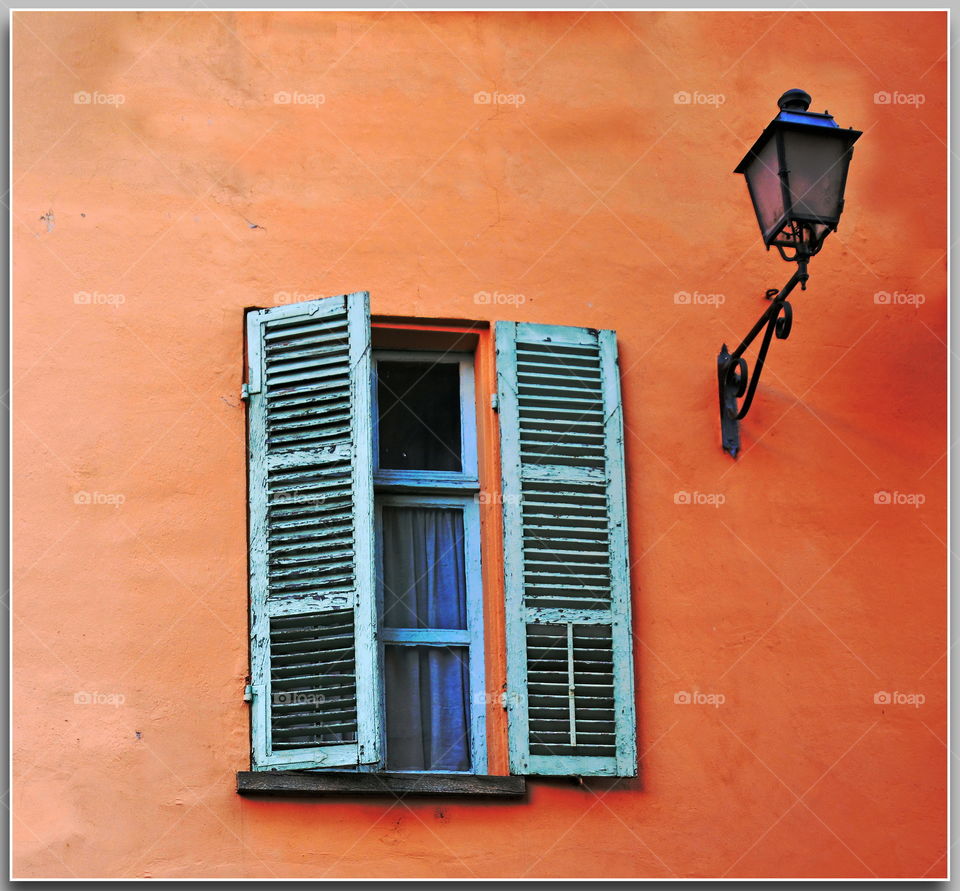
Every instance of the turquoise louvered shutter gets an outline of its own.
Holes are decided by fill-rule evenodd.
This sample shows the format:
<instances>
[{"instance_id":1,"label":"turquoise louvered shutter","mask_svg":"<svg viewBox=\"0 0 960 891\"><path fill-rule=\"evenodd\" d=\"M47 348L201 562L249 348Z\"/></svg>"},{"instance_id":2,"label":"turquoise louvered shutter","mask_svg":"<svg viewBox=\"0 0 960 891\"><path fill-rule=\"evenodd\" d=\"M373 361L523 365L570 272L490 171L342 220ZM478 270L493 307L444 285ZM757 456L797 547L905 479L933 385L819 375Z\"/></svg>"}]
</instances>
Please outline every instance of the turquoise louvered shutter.
<instances>
[{"instance_id":1,"label":"turquoise louvered shutter","mask_svg":"<svg viewBox=\"0 0 960 891\"><path fill-rule=\"evenodd\" d=\"M376 614L374 578L369 296L364 292L248 313L247 317L252 717L254 769L303 768L375 764L380 761L378 719L379 677L375 640Z\"/></svg>"},{"instance_id":2,"label":"turquoise louvered shutter","mask_svg":"<svg viewBox=\"0 0 960 891\"><path fill-rule=\"evenodd\" d=\"M622 416L615 332L498 321L496 339L501 436L507 636L507 699L511 773L635 776L637 765Z\"/></svg>"}]
</instances>

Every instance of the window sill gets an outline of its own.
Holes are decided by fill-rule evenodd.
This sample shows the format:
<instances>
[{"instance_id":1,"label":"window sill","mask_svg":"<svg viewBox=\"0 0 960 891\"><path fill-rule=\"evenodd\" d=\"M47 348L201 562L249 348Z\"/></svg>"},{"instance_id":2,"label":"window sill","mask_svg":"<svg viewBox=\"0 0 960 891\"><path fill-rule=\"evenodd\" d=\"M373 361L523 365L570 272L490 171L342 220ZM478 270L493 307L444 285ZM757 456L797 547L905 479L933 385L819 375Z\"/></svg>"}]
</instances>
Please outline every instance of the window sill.
<instances>
[{"instance_id":1,"label":"window sill","mask_svg":"<svg viewBox=\"0 0 960 891\"><path fill-rule=\"evenodd\" d=\"M526 783L524 777L454 774L390 774L282 770L278 771L237 771L237 792L242 795L317 796L338 795L434 797L492 798L523 799L526 795Z\"/></svg>"}]
</instances>

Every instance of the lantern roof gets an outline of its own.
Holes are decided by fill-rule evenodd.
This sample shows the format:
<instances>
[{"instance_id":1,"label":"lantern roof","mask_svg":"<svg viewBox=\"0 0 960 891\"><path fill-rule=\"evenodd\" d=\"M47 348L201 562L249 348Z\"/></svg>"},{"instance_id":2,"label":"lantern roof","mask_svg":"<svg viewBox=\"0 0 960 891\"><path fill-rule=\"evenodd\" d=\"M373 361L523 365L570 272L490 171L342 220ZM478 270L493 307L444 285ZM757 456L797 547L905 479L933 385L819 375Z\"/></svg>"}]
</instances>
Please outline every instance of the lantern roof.
<instances>
[{"instance_id":1,"label":"lantern roof","mask_svg":"<svg viewBox=\"0 0 960 891\"><path fill-rule=\"evenodd\" d=\"M856 131L851 128L845 130L840 128L832 116L827 112L820 113L808 111L811 98L805 91L794 89L786 92L781 96L778 105L781 111L765 129L738 165L733 173L744 173L747 165L775 131L783 129L793 129L808 130L813 127L829 135L847 139L851 146L862 135L862 131Z\"/></svg>"}]
</instances>

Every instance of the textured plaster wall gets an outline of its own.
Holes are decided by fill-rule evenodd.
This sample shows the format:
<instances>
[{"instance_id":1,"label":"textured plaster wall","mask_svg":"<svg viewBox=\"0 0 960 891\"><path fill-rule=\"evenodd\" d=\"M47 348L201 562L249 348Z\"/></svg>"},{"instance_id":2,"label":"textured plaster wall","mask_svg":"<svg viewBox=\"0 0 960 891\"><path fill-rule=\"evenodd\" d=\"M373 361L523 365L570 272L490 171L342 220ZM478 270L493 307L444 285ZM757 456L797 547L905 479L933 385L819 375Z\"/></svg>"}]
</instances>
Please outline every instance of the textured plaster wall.
<instances>
[{"instance_id":1,"label":"textured plaster wall","mask_svg":"<svg viewBox=\"0 0 960 891\"><path fill-rule=\"evenodd\" d=\"M809 13L17 13L14 18L14 582L14 869L17 876L920 876L945 875L945 201L945 13ZM240 396L243 307L367 288L376 314L530 321L616 328L621 352L627 440L641 779L615 782L532 781L526 804L241 800L233 774L248 764L244 411ZM721 341L738 341L791 270L759 245L743 180L730 173L787 88L798 86L863 136L855 151L843 225L812 265L809 291L796 293L794 335L774 345L736 464L719 450L714 360ZM683 691L723 695L720 707L674 702ZM877 692L923 695L922 705L874 702ZM492 712L495 764L502 769L502 721ZM487 575L496 579L496 544L487 544ZM517 296L476 302L479 291ZM491 628L493 662L503 629ZM308 97L277 104L277 92Z\"/></svg>"}]
</instances>

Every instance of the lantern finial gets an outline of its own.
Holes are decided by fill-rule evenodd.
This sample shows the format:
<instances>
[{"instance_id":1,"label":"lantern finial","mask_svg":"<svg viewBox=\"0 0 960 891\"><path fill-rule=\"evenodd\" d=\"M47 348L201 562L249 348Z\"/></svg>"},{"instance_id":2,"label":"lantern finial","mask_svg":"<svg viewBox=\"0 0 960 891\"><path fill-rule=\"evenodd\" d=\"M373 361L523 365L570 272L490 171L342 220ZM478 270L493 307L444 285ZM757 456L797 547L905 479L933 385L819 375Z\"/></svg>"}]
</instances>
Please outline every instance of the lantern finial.
<instances>
[{"instance_id":1,"label":"lantern finial","mask_svg":"<svg viewBox=\"0 0 960 891\"><path fill-rule=\"evenodd\" d=\"M810 95L804 91L799 89L791 89L784 93L778 101L778 107L784 111L806 111L809 109L812 99Z\"/></svg>"}]
</instances>

